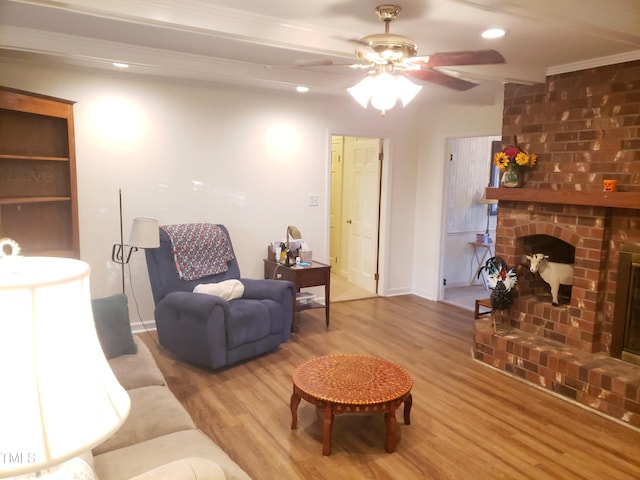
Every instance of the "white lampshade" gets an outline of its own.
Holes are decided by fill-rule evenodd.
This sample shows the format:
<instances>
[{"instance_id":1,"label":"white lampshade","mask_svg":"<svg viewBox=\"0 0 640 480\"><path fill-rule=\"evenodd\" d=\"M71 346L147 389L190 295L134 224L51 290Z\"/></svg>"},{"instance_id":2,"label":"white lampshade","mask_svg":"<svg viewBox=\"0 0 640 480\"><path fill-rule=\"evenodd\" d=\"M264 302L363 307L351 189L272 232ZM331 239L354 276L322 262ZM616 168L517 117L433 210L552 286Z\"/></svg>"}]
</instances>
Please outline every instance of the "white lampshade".
<instances>
[{"instance_id":1,"label":"white lampshade","mask_svg":"<svg viewBox=\"0 0 640 480\"><path fill-rule=\"evenodd\" d=\"M483 190L483 192L481 196L477 201L478 204L498 204L498 200L496 199L488 199L486 196L486 190Z\"/></svg>"},{"instance_id":2,"label":"white lampshade","mask_svg":"<svg viewBox=\"0 0 640 480\"><path fill-rule=\"evenodd\" d=\"M98 340L93 320L89 284L89 266L84 262L72 259L41 257L0 257L0 304L2 309L0 325L0 375L2 387L0 398L0 448L4 461L0 462L0 478L36 471L61 463L97 445L117 431L126 419L130 409L130 397L117 381L106 360Z\"/></svg>"},{"instance_id":3,"label":"white lampshade","mask_svg":"<svg viewBox=\"0 0 640 480\"><path fill-rule=\"evenodd\" d=\"M347 89L347 90L352 96L363 108L367 108L369 100L372 94L372 89L374 81L374 75L368 75L355 85Z\"/></svg>"},{"instance_id":4,"label":"white lampshade","mask_svg":"<svg viewBox=\"0 0 640 480\"><path fill-rule=\"evenodd\" d=\"M384 112L394 107L398 100L401 100L403 106L405 106L415 97L422 87L413 83L403 75L381 72L368 75L356 85L347 89L354 99L365 108L366 108L370 100L373 107Z\"/></svg>"},{"instance_id":5,"label":"white lampshade","mask_svg":"<svg viewBox=\"0 0 640 480\"><path fill-rule=\"evenodd\" d=\"M134 218L130 234L129 245L140 248L157 248L160 246L159 233L159 223L157 219L140 217L138 218Z\"/></svg>"},{"instance_id":6,"label":"white lampshade","mask_svg":"<svg viewBox=\"0 0 640 480\"><path fill-rule=\"evenodd\" d=\"M398 96L402 103L403 107L410 103L421 90L423 87L415 84L403 75L397 75L396 78L396 85Z\"/></svg>"}]
</instances>

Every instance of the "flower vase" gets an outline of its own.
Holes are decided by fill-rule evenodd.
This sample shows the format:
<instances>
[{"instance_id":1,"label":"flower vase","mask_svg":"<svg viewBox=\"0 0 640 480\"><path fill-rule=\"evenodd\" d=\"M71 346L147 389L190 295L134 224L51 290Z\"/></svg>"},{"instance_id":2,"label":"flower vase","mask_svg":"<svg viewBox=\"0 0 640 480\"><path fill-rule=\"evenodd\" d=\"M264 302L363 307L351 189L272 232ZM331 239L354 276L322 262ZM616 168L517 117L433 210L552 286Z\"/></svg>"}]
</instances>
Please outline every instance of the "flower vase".
<instances>
[{"instance_id":1,"label":"flower vase","mask_svg":"<svg viewBox=\"0 0 640 480\"><path fill-rule=\"evenodd\" d=\"M510 163L507 167L502 175L501 183L503 187L512 188L516 188L521 187L521 173L519 168L516 164Z\"/></svg>"}]
</instances>

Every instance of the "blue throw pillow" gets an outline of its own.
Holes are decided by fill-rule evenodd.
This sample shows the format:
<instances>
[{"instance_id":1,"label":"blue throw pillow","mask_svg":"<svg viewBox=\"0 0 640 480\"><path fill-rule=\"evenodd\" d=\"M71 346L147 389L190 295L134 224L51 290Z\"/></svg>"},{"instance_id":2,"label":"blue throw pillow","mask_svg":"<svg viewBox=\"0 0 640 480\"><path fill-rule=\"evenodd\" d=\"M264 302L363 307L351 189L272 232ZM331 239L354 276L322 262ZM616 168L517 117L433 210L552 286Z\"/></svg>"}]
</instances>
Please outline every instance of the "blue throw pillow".
<instances>
[{"instance_id":1,"label":"blue throw pillow","mask_svg":"<svg viewBox=\"0 0 640 480\"><path fill-rule=\"evenodd\" d=\"M96 331L102 348L106 358L109 359L126 354L135 354L138 350L133 338L129 319L128 304L126 295L122 294L116 294L111 296L102 298L97 298L92 300L92 307Z\"/></svg>"}]
</instances>

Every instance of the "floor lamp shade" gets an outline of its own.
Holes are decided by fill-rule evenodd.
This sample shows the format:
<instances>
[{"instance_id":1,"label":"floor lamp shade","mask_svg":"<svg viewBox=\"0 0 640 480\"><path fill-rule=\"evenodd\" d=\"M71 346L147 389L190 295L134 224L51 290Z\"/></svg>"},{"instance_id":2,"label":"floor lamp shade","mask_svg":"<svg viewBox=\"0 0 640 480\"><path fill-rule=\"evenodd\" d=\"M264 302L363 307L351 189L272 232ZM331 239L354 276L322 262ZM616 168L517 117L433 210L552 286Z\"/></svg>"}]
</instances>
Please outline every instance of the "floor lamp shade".
<instances>
[{"instance_id":1,"label":"floor lamp shade","mask_svg":"<svg viewBox=\"0 0 640 480\"><path fill-rule=\"evenodd\" d=\"M151 218L137 217L139 218L134 218L130 235L129 244L132 246L140 248L157 248L160 246L159 235L159 223L157 219Z\"/></svg>"},{"instance_id":2,"label":"floor lamp shade","mask_svg":"<svg viewBox=\"0 0 640 480\"><path fill-rule=\"evenodd\" d=\"M0 327L0 375L3 393L0 397L0 453L0 478L37 471L59 464L97 445L117 431L125 420L130 410L130 399L113 374L100 347L93 320L89 284L89 266L84 262L72 259L41 257L0 257L0 304L2 308Z\"/></svg>"}]
</instances>

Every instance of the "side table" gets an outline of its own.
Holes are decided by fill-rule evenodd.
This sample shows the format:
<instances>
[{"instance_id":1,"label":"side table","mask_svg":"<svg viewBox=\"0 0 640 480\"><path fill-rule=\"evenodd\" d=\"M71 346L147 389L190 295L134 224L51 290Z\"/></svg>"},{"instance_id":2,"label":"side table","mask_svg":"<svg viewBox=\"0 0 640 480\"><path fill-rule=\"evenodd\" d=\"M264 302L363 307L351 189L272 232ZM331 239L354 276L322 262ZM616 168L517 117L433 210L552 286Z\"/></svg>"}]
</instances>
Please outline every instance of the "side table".
<instances>
[{"instance_id":1,"label":"side table","mask_svg":"<svg viewBox=\"0 0 640 480\"><path fill-rule=\"evenodd\" d=\"M315 302L305 305L298 306L296 301L293 302L293 310L294 316L301 310L316 308L325 308L325 315L326 327L329 328L330 316L330 265L312 261L311 265L306 267L292 266L286 266L270 259L264 259L264 279L287 280L293 282L298 292L301 288L325 285L325 305Z\"/></svg>"},{"instance_id":2,"label":"side table","mask_svg":"<svg viewBox=\"0 0 640 480\"><path fill-rule=\"evenodd\" d=\"M475 279L482 273L483 281L486 287L486 279L484 274L484 270L480 270L484 266L485 260L493 256L492 249L492 243L469 242L469 245L473 247L473 256L471 260L471 266L472 274L469 285L473 287Z\"/></svg>"}]
</instances>

